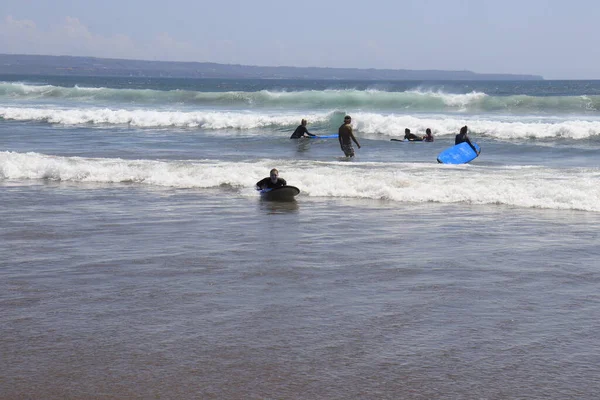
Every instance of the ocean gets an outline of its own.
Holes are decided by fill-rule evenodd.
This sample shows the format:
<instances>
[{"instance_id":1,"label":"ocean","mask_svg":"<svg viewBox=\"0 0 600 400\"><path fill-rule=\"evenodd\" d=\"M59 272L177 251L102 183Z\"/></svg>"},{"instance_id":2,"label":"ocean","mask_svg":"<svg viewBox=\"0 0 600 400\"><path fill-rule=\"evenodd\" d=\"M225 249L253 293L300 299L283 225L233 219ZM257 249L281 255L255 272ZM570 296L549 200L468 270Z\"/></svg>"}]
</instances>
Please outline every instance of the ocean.
<instances>
[{"instance_id":1,"label":"ocean","mask_svg":"<svg viewBox=\"0 0 600 400\"><path fill-rule=\"evenodd\" d=\"M596 399L600 390L600 156L600 81L557 81L413 82L0 76L0 399ZM308 131L318 135L334 134L348 113L361 146L353 159L345 159L336 139L288 139L302 118L308 119ZM253 186L273 168L302 192L293 203L262 202ZM466 166L437 164L437 154L454 144L454 136L464 124L483 152ZM397 142L407 128L419 135L432 128L434 143Z\"/></svg>"}]
</instances>

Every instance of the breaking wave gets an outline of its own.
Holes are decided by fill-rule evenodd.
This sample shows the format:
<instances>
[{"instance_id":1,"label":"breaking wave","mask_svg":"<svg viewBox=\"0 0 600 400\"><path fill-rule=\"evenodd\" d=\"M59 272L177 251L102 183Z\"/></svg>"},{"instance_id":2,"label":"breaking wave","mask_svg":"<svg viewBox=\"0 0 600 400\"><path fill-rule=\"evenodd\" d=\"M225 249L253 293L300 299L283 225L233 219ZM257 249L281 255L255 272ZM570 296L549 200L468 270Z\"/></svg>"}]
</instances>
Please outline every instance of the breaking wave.
<instances>
[{"instance_id":1,"label":"breaking wave","mask_svg":"<svg viewBox=\"0 0 600 400\"><path fill-rule=\"evenodd\" d=\"M600 212L600 187L597 183L600 176L600 170L593 168L572 168L556 170L552 168L532 166L510 166L496 167L467 165L451 166L438 164L334 162L324 162L300 160L259 160L252 162L230 162L214 160L161 161L157 160L128 160L116 158L98 158L64 157L34 153L0 152L0 180L44 180L74 182L91 182L103 184L130 183L160 187L207 189L211 188L234 187L241 196L256 196L253 186L272 165L277 165L288 181L301 188L301 196L382 199L401 202L423 202L485 204L499 204L527 208L561 209ZM323 174L331 178L323 181Z\"/></svg>"},{"instance_id":2,"label":"breaking wave","mask_svg":"<svg viewBox=\"0 0 600 400\"><path fill-rule=\"evenodd\" d=\"M231 130L246 131L250 135L279 134L281 130L289 130L298 125L301 118L308 118L311 129L322 132L335 133L345 113L341 111L317 112L302 114L288 112L208 111L167 111L144 109L77 108L72 109L17 107L0 107L0 119L27 122L37 122L62 125L127 126L146 128L200 128L206 130ZM389 114L362 112L352 114L354 127L359 134L373 138L384 138L401 136L407 127L416 132L423 132L430 127L436 136L453 135L466 123L474 134L502 140L537 139L553 139L557 138L584 139L600 136L600 118L587 119L546 117L530 118L500 118L469 116L464 117L428 114L418 115Z\"/></svg>"},{"instance_id":3,"label":"breaking wave","mask_svg":"<svg viewBox=\"0 0 600 400\"><path fill-rule=\"evenodd\" d=\"M526 95L492 96L482 92L475 92L460 94L448 93L438 90L417 89L398 92L379 90L334 89L323 90L280 91L272 90L211 92L187 90L123 89L97 87L67 87L8 82L0 82L0 100L74 100L88 102L100 102L117 105L122 103L144 105L151 104L164 106L181 105L214 107L279 108L328 110L335 109L394 110L408 112L452 112L463 113L508 112L517 114L538 113L547 115L577 113L592 114L600 112L600 96L592 95L570 96L534 96Z\"/></svg>"}]
</instances>

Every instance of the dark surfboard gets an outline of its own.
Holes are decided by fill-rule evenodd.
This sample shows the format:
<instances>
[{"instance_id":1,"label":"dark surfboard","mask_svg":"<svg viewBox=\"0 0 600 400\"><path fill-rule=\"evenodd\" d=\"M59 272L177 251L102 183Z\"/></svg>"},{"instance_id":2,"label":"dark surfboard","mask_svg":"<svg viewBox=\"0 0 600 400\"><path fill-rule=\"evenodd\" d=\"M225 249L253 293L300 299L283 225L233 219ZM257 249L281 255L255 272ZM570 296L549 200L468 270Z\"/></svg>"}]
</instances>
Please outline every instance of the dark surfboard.
<instances>
[{"instance_id":1,"label":"dark surfboard","mask_svg":"<svg viewBox=\"0 0 600 400\"><path fill-rule=\"evenodd\" d=\"M293 186L281 186L281 187L270 189L264 189L260 190L260 195L263 200L272 201L294 201L296 196L301 192L298 188Z\"/></svg>"}]
</instances>

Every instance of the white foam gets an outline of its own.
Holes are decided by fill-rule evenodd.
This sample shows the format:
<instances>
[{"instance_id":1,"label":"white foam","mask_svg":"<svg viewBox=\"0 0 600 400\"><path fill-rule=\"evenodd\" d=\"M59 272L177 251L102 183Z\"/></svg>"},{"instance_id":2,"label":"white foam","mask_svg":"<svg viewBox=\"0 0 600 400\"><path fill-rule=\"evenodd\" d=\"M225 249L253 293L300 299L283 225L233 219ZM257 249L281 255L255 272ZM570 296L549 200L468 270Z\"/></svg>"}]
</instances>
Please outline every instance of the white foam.
<instances>
[{"instance_id":1,"label":"white foam","mask_svg":"<svg viewBox=\"0 0 600 400\"><path fill-rule=\"evenodd\" d=\"M435 98L441 100L446 106L459 108L461 110L466 110L469 105L480 102L489 96L486 93L473 91L465 94L458 94L446 93L440 90L436 91L430 90L413 90L405 92L424 98Z\"/></svg>"},{"instance_id":2,"label":"white foam","mask_svg":"<svg viewBox=\"0 0 600 400\"><path fill-rule=\"evenodd\" d=\"M296 114L277 114L238 112L222 112L202 111L196 112L164 111L137 109L136 110L100 108L76 109L32 108L0 107L0 117L8 120L25 121L41 121L55 124L72 125L92 124L103 125L127 125L146 128L153 127L182 127L186 128L201 127L205 129L253 129L272 126L294 126L298 124L301 117ZM316 113L309 115L303 115L304 118L309 118L311 122L327 121L331 113Z\"/></svg>"},{"instance_id":3,"label":"white foam","mask_svg":"<svg viewBox=\"0 0 600 400\"><path fill-rule=\"evenodd\" d=\"M125 125L144 128L160 127L201 128L211 130L223 130L227 129L248 130L264 128L284 128L288 129L297 125L301 117L306 118L313 124L338 122L334 120L335 111L305 114L268 112L206 111L189 112L140 109L80 108L73 109L18 107L0 107L0 116L6 120L25 121L36 121L66 125ZM416 133L424 133L426 128L431 128L435 135L455 135L462 125L467 125L473 134L491 137L501 140L559 138L582 139L600 135L600 118L579 119L572 117L568 119L553 117L542 118L536 117L505 117L491 116L481 117L473 116L457 117L445 115L413 115L358 112L352 114L354 126L358 135L379 140L381 136L398 137L403 136L405 127ZM254 136L262 133L248 133Z\"/></svg>"},{"instance_id":4,"label":"white foam","mask_svg":"<svg viewBox=\"0 0 600 400\"><path fill-rule=\"evenodd\" d=\"M590 118L586 120L577 118L561 119L555 117L543 118L521 117L521 121L514 117L480 117L474 116L456 117L445 115L408 115L396 114L386 115L374 113L357 113L352 115L354 125L359 133L366 134L373 138L382 134L394 137L404 136L404 128L409 128L414 133L424 133L426 128L431 128L435 135L452 135L457 134L461 126L467 125L472 133L495 138L500 140L558 138L584 139L594 136L600 135L600 120L596 118Z\"/></svg>"},{"instance_id":5,"label":"white foam","mask_svg":"<svg viewBox=\"0 0 600 400\"><path fill-rule=\"evenodd\" d=\"M542 167L490 167L469 165L455 166L433 164L399 163L322 162L283 160L260 160L256 162L233 162L206 160L166 161L82 158L78 157L60 157L35 153L0 152L0 180L36 180L40 179L60 181L110 183L132 182L152 186L182 188L217 188L223 185L239 188L239 193L244 196L256 196L252 186L266 175L271 168L277 167L288 183L302 188L302 196L321 197L341 197L365 199L384 199L393 201L425 203L430 202L446 203L499 204L519 207L593 211L600 212L600 186L598 182L600 170L577 168L556 170Z\"/></svg>"}]
</instances>

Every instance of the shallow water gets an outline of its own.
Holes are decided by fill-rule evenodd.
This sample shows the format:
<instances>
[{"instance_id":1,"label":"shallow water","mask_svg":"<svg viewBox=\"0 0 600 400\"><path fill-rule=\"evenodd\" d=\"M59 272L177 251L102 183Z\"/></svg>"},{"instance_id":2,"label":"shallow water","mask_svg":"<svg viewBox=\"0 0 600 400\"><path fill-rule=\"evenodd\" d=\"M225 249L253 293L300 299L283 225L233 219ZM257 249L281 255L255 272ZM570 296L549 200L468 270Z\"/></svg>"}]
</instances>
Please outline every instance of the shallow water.
<instances>
[{"instance_id":1,"label":"shallow water","mask_svg":"<svg viewBox=\"0 0 600 400\"><path fill-rule=\"evenodd\" d=\"M2 203L19 204L19 212L2 207L1 276L2 321L3 398L490 398L593 398L600 388L596 345L600 308L596 214L551 210L522 210L508 207L405 204L375 200L301 198L295 203L267 203L218 190L208 193L191 190L150 189L137 185L48 184L2 185Z\"/></svg>"}]
</instances>

